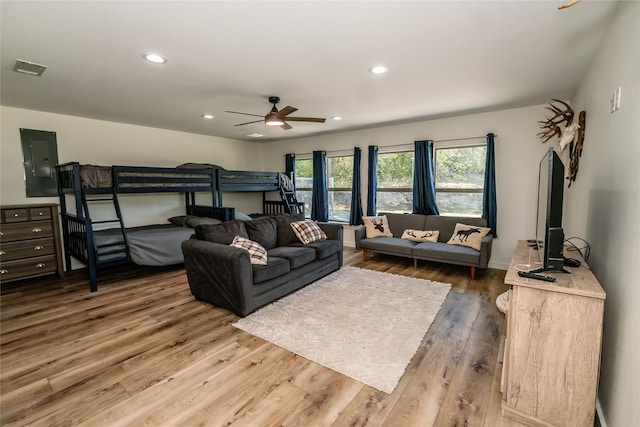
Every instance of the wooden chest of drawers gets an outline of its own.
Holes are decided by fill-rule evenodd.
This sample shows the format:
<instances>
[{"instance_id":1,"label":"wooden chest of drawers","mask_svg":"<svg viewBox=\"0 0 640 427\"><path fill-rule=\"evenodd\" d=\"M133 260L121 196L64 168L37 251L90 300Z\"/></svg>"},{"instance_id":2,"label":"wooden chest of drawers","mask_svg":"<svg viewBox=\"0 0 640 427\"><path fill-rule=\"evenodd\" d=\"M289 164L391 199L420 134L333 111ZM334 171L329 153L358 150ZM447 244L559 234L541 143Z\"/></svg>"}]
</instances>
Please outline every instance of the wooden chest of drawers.
<instances>
[{"instance_id":1,"label":"wooden chest of drawers","mask_svg":"<svg viewBox=\"0 0 640 427\"><path fill-rule=\"evenodd\" d=\"M49 274L57 273L61 278L64 274L61 249L58 216L58 209L56 204L34 204L29 205L2 206L0 221L0 281L6 282Z\"/></svg>"}]
</instances>

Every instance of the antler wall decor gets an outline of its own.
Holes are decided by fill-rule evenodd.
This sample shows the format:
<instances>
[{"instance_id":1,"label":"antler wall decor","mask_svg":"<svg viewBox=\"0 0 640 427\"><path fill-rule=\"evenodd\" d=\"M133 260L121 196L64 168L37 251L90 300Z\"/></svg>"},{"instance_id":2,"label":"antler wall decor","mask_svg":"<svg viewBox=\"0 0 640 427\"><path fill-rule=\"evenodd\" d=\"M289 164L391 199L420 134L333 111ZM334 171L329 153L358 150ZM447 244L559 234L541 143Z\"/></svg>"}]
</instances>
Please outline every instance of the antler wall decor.
<instances>
[{"instance_id":1,"label":"antler wall decor","mask_svg":"<svg viewBox=\"0 0 640 427\"><path fill-rule=\"evenodd\" d=\"M574 5L580 1L582 0L571 0L566 3L558 7L559 10L564 9L570 7Z\"/></svg>"},{"instance_id":2,"label":"antler wall decor","mask_svg":"<svg viewBox=\"0 0 640 427\"><path fill-rule=\"evenodd\" d=\"M552 99L552 102L545 108L553 113L553 116L544 121L538 121L542 130L536 135L545 143L555 136L559 137L559 147L561 153L569 144L570 159L568 175L569 185L576 179L579 163L583 148L586 122L586 112L582 110L579 114L578 123L573 123L575 113L571 107L565 102L557 99ZM574 140L577 132L578 138L574 145ZM563 104L560 106L554 105L553 102ZM564 123L564 130L561 128Z\"/></svg>"}]
</instances>

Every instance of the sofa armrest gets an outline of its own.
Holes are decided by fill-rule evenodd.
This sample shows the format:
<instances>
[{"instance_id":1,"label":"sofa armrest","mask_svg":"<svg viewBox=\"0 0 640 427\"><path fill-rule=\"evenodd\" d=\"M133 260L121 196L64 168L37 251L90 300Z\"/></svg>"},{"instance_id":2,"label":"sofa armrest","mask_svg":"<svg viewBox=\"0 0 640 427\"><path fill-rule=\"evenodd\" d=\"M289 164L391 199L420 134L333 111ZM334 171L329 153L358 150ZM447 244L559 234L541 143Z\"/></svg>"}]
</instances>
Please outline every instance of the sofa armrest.
<instances>
[{"instance_id":1,"label":"sofa armrest","mask_svg":"<svg viewBox=\"0 0 640 427\"><path fill-rule=\"evenodd\" d=\"M190 288L196 299L207 301L217 306L226 308L241 316L245 316L252 309L253 301L252 287L253 283L253 272L248 251L230 246L197 239L189 239L182 243L185 267Z\"/></svg>"},{"instance_id":2,"label":"sofa armrest","mask_svg":"<svg viewBox=\"0 0 640 427\"><path fill-rule=\"evenodd\" d=\"M365 239L366 237L366 230L365 226L361 225L354 228L355 240L355 248L359 250L360 248L361 250L360 244L361 240Z\"/></svg>"},{"instance_id":3,"label":"sofa armrest","mask_svg":"<svg viewBox=\"0 0 640 427\"><path fill-rule=\"evenodd\" d=\"M318 226L324 231L327 236L327 240L334 240L338 241L340 246L339 261L340 266L342 266L343 260L343 225L341 224L322 222L317 222Z\"/></svg>"},{"instance_id":4,"label":"sofa armrest","mask_svg":"<svg viewBox=\"0 0 640 427\"><path fill-rule=\"evenodd\" d=\"M493 234L489 234L483 238L481 242L480 256L479 267L484 269L488 267L488 265L491 255L493 238Z\"/></svg>"}]
</instances>

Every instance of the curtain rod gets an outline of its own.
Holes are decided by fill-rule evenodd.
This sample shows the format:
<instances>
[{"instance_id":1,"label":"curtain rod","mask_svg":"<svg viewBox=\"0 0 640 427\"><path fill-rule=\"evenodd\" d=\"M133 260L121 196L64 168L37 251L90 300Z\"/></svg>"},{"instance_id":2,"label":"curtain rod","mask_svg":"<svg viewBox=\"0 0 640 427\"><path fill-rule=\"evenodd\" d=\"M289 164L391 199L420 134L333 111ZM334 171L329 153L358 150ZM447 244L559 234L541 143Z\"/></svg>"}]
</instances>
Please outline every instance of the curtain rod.
<instances>
[{"instance_id":1,"label":"curtain rod","mask_svg":"<svg viewBox=\"0 0 640 427\"><path fill-rule=\"evenodd\" d=\"M434 143L451 142L467 140L478 139L485 139L486 135L478 136L457 138L436 140L433 140ZM328 154L334 154L341 153L352 154L354 149L344 149L342 150L332 150L334 151L321 150ZM403 144L399 144L380 146L380 148L405 147L412 145L412 143L405 143ZM310 156L314 153L296 153L295 156ZM494 133L494 138L498 138L498 135ZM284 153L283 157L287 155Z\"/></svg>"}]
</instances>

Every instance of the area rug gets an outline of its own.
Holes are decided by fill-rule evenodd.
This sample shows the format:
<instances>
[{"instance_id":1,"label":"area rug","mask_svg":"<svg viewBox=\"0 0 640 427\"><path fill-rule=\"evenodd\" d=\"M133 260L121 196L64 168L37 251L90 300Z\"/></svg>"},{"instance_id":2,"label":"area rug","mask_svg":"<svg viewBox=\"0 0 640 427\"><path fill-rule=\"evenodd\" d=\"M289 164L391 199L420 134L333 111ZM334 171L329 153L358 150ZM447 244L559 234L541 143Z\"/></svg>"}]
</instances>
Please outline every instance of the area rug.
<instances>
[{"instance_id":1,"label":"area rug","mask_svg":"<svg viewBox=\"0 0 640 427\"><path fill-rule=\"evenodd\" d=\"M271 304L236 322L233 326L273 343L308 359L384 392L389 393L393 391L423 339L450 290L451 285L420 279L352 267L344 267L338 271L290 295Z\"/></svg>"}]
</instances>

